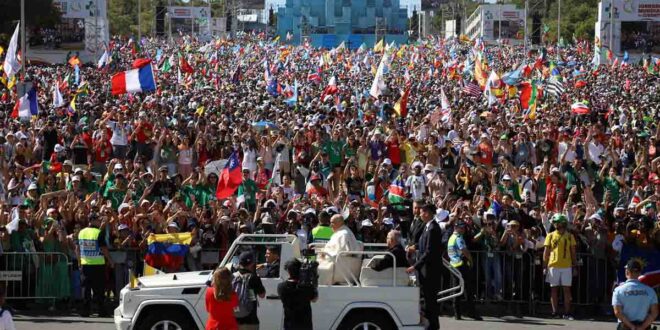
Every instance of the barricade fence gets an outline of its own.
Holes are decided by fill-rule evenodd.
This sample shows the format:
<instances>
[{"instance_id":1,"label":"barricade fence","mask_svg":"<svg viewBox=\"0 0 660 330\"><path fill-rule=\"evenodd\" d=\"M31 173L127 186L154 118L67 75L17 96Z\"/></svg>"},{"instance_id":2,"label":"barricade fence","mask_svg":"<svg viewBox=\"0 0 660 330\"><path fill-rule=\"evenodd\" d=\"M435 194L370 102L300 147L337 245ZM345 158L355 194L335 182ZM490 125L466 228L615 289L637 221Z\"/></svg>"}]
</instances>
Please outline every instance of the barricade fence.
<instances>
[{"instance_id":1,"label":"barricade fence","mask_svg":"<svg viewBox=\"0 0 660 330\"><path fill-rule=\"evenodd\" d=\"M542 251L530 252L488 251L470 251L473 260L471 267L474 274L474 301L484 303L504 303L509 311L529 315L542 314L541 308L549 308L550 300L550 288L543 271L542 258ZM611 294L615 280L616 267L605 258L600 258L591 254L577 253L577 265L574 269L572 281L572 305L579 307L592 307L607 306L611 298ZM441 287L443 290L451 287L452 283L446 279L449 274L444 274Z\"/></svg>"},{"instance_id":2,"label":"barricade fence","mask_svg":"<svg viewBox=\"0 0 660 330\"><path fill-rule=\"evenodd\" d=\"M542 265L542 252L471 251L473 262L471 266L474 273L474 286L475 302L488 303L506 303L522 310L529 315L534 315L549 304L551 290L545 280ZM76 256L60 252L6 252L0 255L0 281L5 285L8 299L31 299L44 302L53 302L60 299L81 299L81 277ZM572 304L576 306L586 306L607 305L610 300L617 267L604 257L600 258L592 254L578 253L576 271L572 280ZM108 267L106 276L107 280L108 298L118 297L120 289L129 283L131 274L142 275L144 271L144 251L136 249L110 250L110 255L114 262L114 268ZM219 264L226 251L218 249L191 249L181 270L211 270ZM452 283L448 270L441 280L441 290L451 289Z\"/></svg>"}]
</instances>

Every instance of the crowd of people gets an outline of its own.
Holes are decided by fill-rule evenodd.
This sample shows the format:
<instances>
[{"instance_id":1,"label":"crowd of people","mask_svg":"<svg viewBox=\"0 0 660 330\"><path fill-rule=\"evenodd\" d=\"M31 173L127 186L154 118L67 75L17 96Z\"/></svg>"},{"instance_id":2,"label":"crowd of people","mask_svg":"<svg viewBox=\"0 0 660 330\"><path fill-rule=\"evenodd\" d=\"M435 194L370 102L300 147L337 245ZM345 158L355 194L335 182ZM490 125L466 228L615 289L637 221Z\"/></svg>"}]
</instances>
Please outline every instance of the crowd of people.
<instances>
[{"instance_id":1,"label":"crowd of people","mask_svg":"<svg viewBox=\"0 0 660 330\"><path fill-rule=\"evenodd\" d=\"M575 254L587 254L607 265L607 281L600 289L611 292L622 250L632 246L658 256L660 233L657 210L660 205L660 128L659 59L649 56L636 60L601 55L600 45L583 41L562 48L550 46L525 52L521 46L490 44L458 38L446 40L431 37L406 45L382 44L378 47L318 49L307 44L295 46L257 34L245 34L232 39L215 39L207 44L183 35L171 42L156 38L137 40L114 37L107 47L108 59L100 63L62 64L28 67L23 77L37 87L38 115L23 118L11 116L20 94L2 86L0 134L0 238L3 252L59 252L68 258L23 259L22 265L37 287L21 289L71 302L82 298L79 234L91 222L98 223L99 237L111 260L115 250L137 251L136 259L107 261L105 291L116 293L127 282L127 269L139 265L150 234L193 232L192 250L181 267L164 271L192 270L213 267L201 258L205 250L216 254L216 263L240 233L288 233L297 235L304 245L329 239L333 232L327 228L333 215L342 215L346 227L363 243L386 243L389 231L399 230L409 263L414 266L424 228L422 216L427 211L442 230L435 238L462 275L483 274L483 297L468 290L468 298L498 301L530 293L510 283L518 271L503 269L502 264L521 255L539 257L552 290L552 312L559 315L556 286L569 287L579 269ZM157 87L153 92L111 95L111 74L130 69L136 59L150 59ZM240 162L242 181L230 197L216 199L218 184L225 186L222 164L234 154ZM66 99L65 106L53 106L55 89ZM226 283L226 274L218 273L216 281ZM46 275L52 285L41 286ZM235 299L222 292L222 300ZM564 317L572 318L569 306ZM571 302L568 289L564 301Z\"/></svg>"}]
</instances>

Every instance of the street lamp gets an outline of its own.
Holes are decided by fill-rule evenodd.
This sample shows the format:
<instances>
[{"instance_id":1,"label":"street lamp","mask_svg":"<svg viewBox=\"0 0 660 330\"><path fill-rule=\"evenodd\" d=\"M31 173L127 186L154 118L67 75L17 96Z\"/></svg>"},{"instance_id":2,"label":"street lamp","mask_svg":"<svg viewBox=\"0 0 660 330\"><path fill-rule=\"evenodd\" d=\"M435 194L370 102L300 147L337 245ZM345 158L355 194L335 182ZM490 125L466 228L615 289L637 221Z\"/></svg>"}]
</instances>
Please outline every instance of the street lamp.
<instances>
[{"instance_id":1,"label":"street lamp","mask_svg":"<svg viewBox=\"0 0 660 330\"><path fill-rule=\"evenodd\" d=\"M165 16L168 26L168 42L172 43L172 33L171 20L171 16L169 12L167 12L166 11Z\"/></svg>"}]
</instances>

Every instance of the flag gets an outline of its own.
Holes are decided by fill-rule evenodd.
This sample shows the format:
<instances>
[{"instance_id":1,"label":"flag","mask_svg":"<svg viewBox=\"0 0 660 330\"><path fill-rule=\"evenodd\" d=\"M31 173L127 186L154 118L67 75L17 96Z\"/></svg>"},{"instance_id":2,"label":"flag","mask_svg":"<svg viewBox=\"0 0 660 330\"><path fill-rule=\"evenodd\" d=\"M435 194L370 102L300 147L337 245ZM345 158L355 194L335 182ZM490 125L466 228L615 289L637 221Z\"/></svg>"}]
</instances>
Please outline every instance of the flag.
<instances>
[{"instance_id":1,"label":"flag","mask_svg":"<svg viewBox=\"0 0 660 330\"><path fill-rule=\"evenodd\" d=\"M289 41L293 39L293 34L292 34L288 31L287 30L286 39L288 41Z\"/></svg>"},{"instance_id":2,"label":"flag","mask_svg":"<svg viewBox=\"0 0 660 330\"><path fill-rule=\"evenodd\" d=\"M395 104L394 106L394 110L397 115L402 118L405 118L407 115L407 106L409 93L410 89L410 85L407 85L402 95L399 99Z\"/></svg>"},{"instance_id":3,"label":"flag","mask_svg":"<svg viewBox=\"0 0 660 330\"><path fill-rule=\"evenodd\" d=\"M382 93L385 90L386 86L384 78L385 68L388 63L388 55L384 54L377 69L373 82L370 89L370 95L375 98L378 98Z\"/></svg>"},{"instance_id":4,"label":"flag","mask_svg":"<svg viewBox=\"0 0 660 330\"><path fill-rule=\"evenodd\" d=\"M166 58L162 65L160 69L161 72L166 72L164 73L170 72L172 67L172 63L174 62L174 55L169 56L171 57Z\"/></svg>"},{"instance_id":5,"label":"flag","mask_svg":"<svg viewBox=\"0 0 660 330\"><path fill-rule=\"evenodd\" d=\"M81 64L80 60L77 55L74 55L69 58L68 62L71 66L75 68L75 67L80 65Z\"/></svg>"},{"instance_id":6,"label":"flag","mask_svg":"<svg viewBox=\"0 0 660 330\"><path fill-rule=\"evenodd\" d=\"M111 79L111 85L112 95L119 95L127 93L133 93L147 91L152 91L156 90L156 84L153 73L151 63L148 64L138 69L133 69L115 74Z\"/></svg>"},{"instance_id":7,"label":"flag","mask_svg":"<svg viewBox=\"0 0 660 330\"><path fill-rule=\"evenodd\" d=\"M373 50L375 51L373 52L380 52L384 50L383 39L382 39L377 43L376 43Z\"/></svg>"},{"instance_id":8,"label":"flag","mask_svg":"<svg viewBox=\"0 0 660 330\"><path fill-rule=\"evenodd\" d=\"M241 163L238 157L238 154L235 150L230 156L225 166L222 171L221 171L216 190L216 198L219 200L225 199L233 194L241 183L242 179Z\"/></svg>"},{"instance_id":9,"label":"flag","mask_svg":"<svg viewBox=\"0 0 660 330\"><path fill-rule=\"evenodd\" d=\"M76 91L76 94L79 96L85 96L89 95L90 91L89 89L89 85L87 81L83 81L78 87Z\"/></svg>"},{"instance_id":10,"label":"flag","mask_svg":"<svg viewBox=\"0 0 660 330\"><path fill-rule=\"evenodd\" d=\"M332 76L328 84L323 91L320 98L321 102L325 102L324 101L327 95L333 95L337 93L338 89L336 85L336 77Z\"/></svg>"},{"instance_id":11,"label":"flag","mask_svg":"<svg viewBox=\"0 0 660 330\"><path fill-rule=\"evenodd\" d=\"M307 78L308 81L316 84L320 84L322 81L322 80L321 76L317 73L310 73Z\"/></svg>"},{"instance_id":12,"label":"flag","mask_svg":"<svg viewBox=\"0 0 660 330\"><path fill-rule=\"evenodd\" d=\"M600 51L598 47L595 47L594 55L592 59L591 63L596 69L601 63L601 55Z\"/></svg>"},{"instance_id":13,"label":"flag","mask_svg":"<svg viewBox=\"0 0 660 330\"><path fill-rule=\"evenodd\" d=\"M463 92L471 96L479 97L482 93L482 91L480 87L474 83L473 82L469 82L463 89Z\"/></svg>"},{"instance_id":14,"label":"flag","mask_svg":"<svg viewBox=\"0 0 660 330\"><path fill-rule=\"evenodd\" d=\"M278 96L280 93L280 89L277 78L273 77L269 82L267 86L267 92L272 96Z\"/></svg>"},{"instance_id":15,"label":"flag","mask_svg":"<svg viewBox=\"0 0 660 330\"><path fill-rule=\"evenodd\" d=\"M629 55L627 51L624 51L624 55L623 57L622 64L620 65L624 66L627 66L629 63Z\"/></svg>"},{"instance_id":16,"label":"flag","mask_svg":"<svg viewBox=\"0 0 660 330\"><path fill-rule=\"evenodd\" d=\"M108 54L107 50L104 50L104 52L100 58L97 65L97 68L102 68L108 64L109 57Z\"/></svg>"},{"instance_id":17,"label":"flag","mask_svg":"<svg viewBox=\"0 0 660 330\"><path fill-rule=\"evenodd\" d=\"M535 81L529 82L523 82L520 87L521 93L520 97L521 107L524 110L529 110L531 105L535 105L537 100L541 97L540 92L537 85Z\"/></svg>"},{"instance_id":18,"label":"flag","mask_svg":"<svg viewBox=\"0 0 660 330\"><path fill-rule=\"evenodd\" d=\"M524 66L524 64L523 64L513 71L508 72L503 75L501 79L504 83L510 86L515 86L519 84L521 82L522 78L522 70Z\"/></svg>"},{"instance_id":19,"label":"flag","mask_svg":"<svg viewBox=\"0 0 660 330\"><path fill-rule=\"evenodd\" d=\"M293 95L287 99L285 101L286 104L290 106L294 106L297 104L298 94L298 82L296 79L294 82L293 93Z\"/></svg>"},{"instance_id":20,"label":"flag","mask_svg":"<svg viewBox=\"0 0 660 330\"><path fill-rule=\"evenodd\" d=\"M53 107L56 108L60 107L65 105L65 103L59 89L57 84L56 83L53 87Z\"/></svg>"},{"instance_id":21,"label":"flag","mask_svg":"<svg viewBox=\"0 0 660 330\"><path fill-rule=\"evenodd\" d=\"M72 116L76 111L76 104L77 96L75 93L71 100L69 106L67 110L68 115Z\"/></svg>"},{"instance_id":22,"label":"flag","mask_svg":"<svg viewBox=\"0 0 660 330\"><path fill-rule=\"evenodd\" d=\"M189 231L185 233L163 234L157 234L149 235L147 239L148 246L146 255L145 256L145 263L152 267L159 268L163 268L176 270L180 268L184 261L188 253L190 245L192 241L192 235Z\"/></svg>"},{"instance_id":23,"label":"flag","mask_svg":"<svg viewBox=\"0 0 660 330\"><path fill-rule=\"evenodd\" d=\"M577 114L583 115L584 114L588 114L590 111L590 109L588 105L584 102L577 102L573 104L572 103L571 109L572 113Z\"/></svg>"},{"instance_id":24,"label":"flag","mask_svg":"<svg viewBox=\"0 0 660 330\"><path fill-rule=\"evenodd\" d=\"M38 108L37 93L35 88L33 86L26 94L19 98L12 112L11 117L14 118L19 118L25 119L34 116L38 115Z\"/></svg>"},{"instance_id":25,"label":"flag","mask_svg":"<svg viewBox=\"0 0 660 330\"><path fill-rule=\"evenodd\" d=\"M442 115L440 119L444 122L448 122L450 118L451 114L451 110L449 101L446 95L442 89L441 91L441 115Z\"/></svg>"},{"instance_id":26,"label":"flag","mask_svg":"<svg viewBox=\"0 0 660 330\"><path fill-rule=\"evenodd\" d=\"M491 71L491 72L487 81L485 90L484 91L484 96L486 96L488 101L488 105L491 106L496 102L498 98L504 95L502 87L502 83L499 77L495 72L496 71Z\"/></svg>"},{"instance_id":27,"label":"flag","mask_svg":"<svg viewBox=\"0 0 660 330\"><path fill-rule=\"evenodd\" d=\"M187 62L184 56L180 56L180 65L181 71L183 71L185 73L193 73L194 71L193 67Z\"/></svg>"},{"instance_id":28,"label":"flag","mask_svg":"<svg viewBox=\"0 0 660 330\"><path fill-rule=\"evenodd\" d=\"M475 64L475 68L474 77L477 81L480 87L484 88L486 86L487 80L486 73L483 71L482 64L480 57L476 59Z\"/></svg>"},{"instance_id":29,"label":"flag","mask_svg":"<svg viewBox=\"0 0 660 330\"><path fill-rule=\"evenodd\" d=\"M564 92L564 88L562 82L558 79L554 77L551 77L549 81L547 89L548 93L553 95L557 98L560 98L561 96Z\"/></svg>"},{"instance_id":30,"label":"flag","mask_svg":"<svg viewBox=\"0 0 660 330\"><path fill-rule=\"evenodd\" d=\"M151 59L143 58L138 58L133 61L132 66L133 69L138 69L143 67L150 63L151 63Z\"/></svg>"},{"instance_id":31,"label":"flag","mask_svg":"<svg viewBox=\"0 0 660 330\"><path fill-rule=\"evenodd\" d=\"M402 204L405 200L405 183L401 177L397 177L390 185L388 189L388 199L391 204Z\"/></svg>"},{"instance_id":32,"label":"flag","mask_svg":"<svg viewBox=\"0 0 660 330\"><path fill-rule=\"evenodd\" d=\"M3 68L6 74L8 81L12 79L16 73L20 70L20 64L17 57L18 41L20 22L16 27L11 39L8 47L6 56L3 64Z\"/></svg>"}]
</instances>

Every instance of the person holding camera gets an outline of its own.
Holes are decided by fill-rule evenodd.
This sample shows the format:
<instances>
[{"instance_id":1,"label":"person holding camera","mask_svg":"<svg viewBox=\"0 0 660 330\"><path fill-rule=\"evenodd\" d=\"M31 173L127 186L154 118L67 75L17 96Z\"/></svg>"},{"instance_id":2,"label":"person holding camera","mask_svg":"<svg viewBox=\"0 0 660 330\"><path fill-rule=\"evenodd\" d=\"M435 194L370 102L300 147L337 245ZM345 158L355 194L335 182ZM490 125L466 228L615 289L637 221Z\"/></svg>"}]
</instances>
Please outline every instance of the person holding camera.
<instances>
[{"instance_id":1,"label":"person holding camera","mask_svg":"<svg viewBox=\"0 0 660 330\"><path fill-rule=\"evenodd\" d=\"M309 285L305 283L300 283L302 262L295 258L290 260L285 264L285 268L289 275L287 280L279 284L277 290L283 304L284 316L283 330L313 330L311 303L316 301L318 297L317 289L313 285Z\"/></svg>"}]
</instances>

